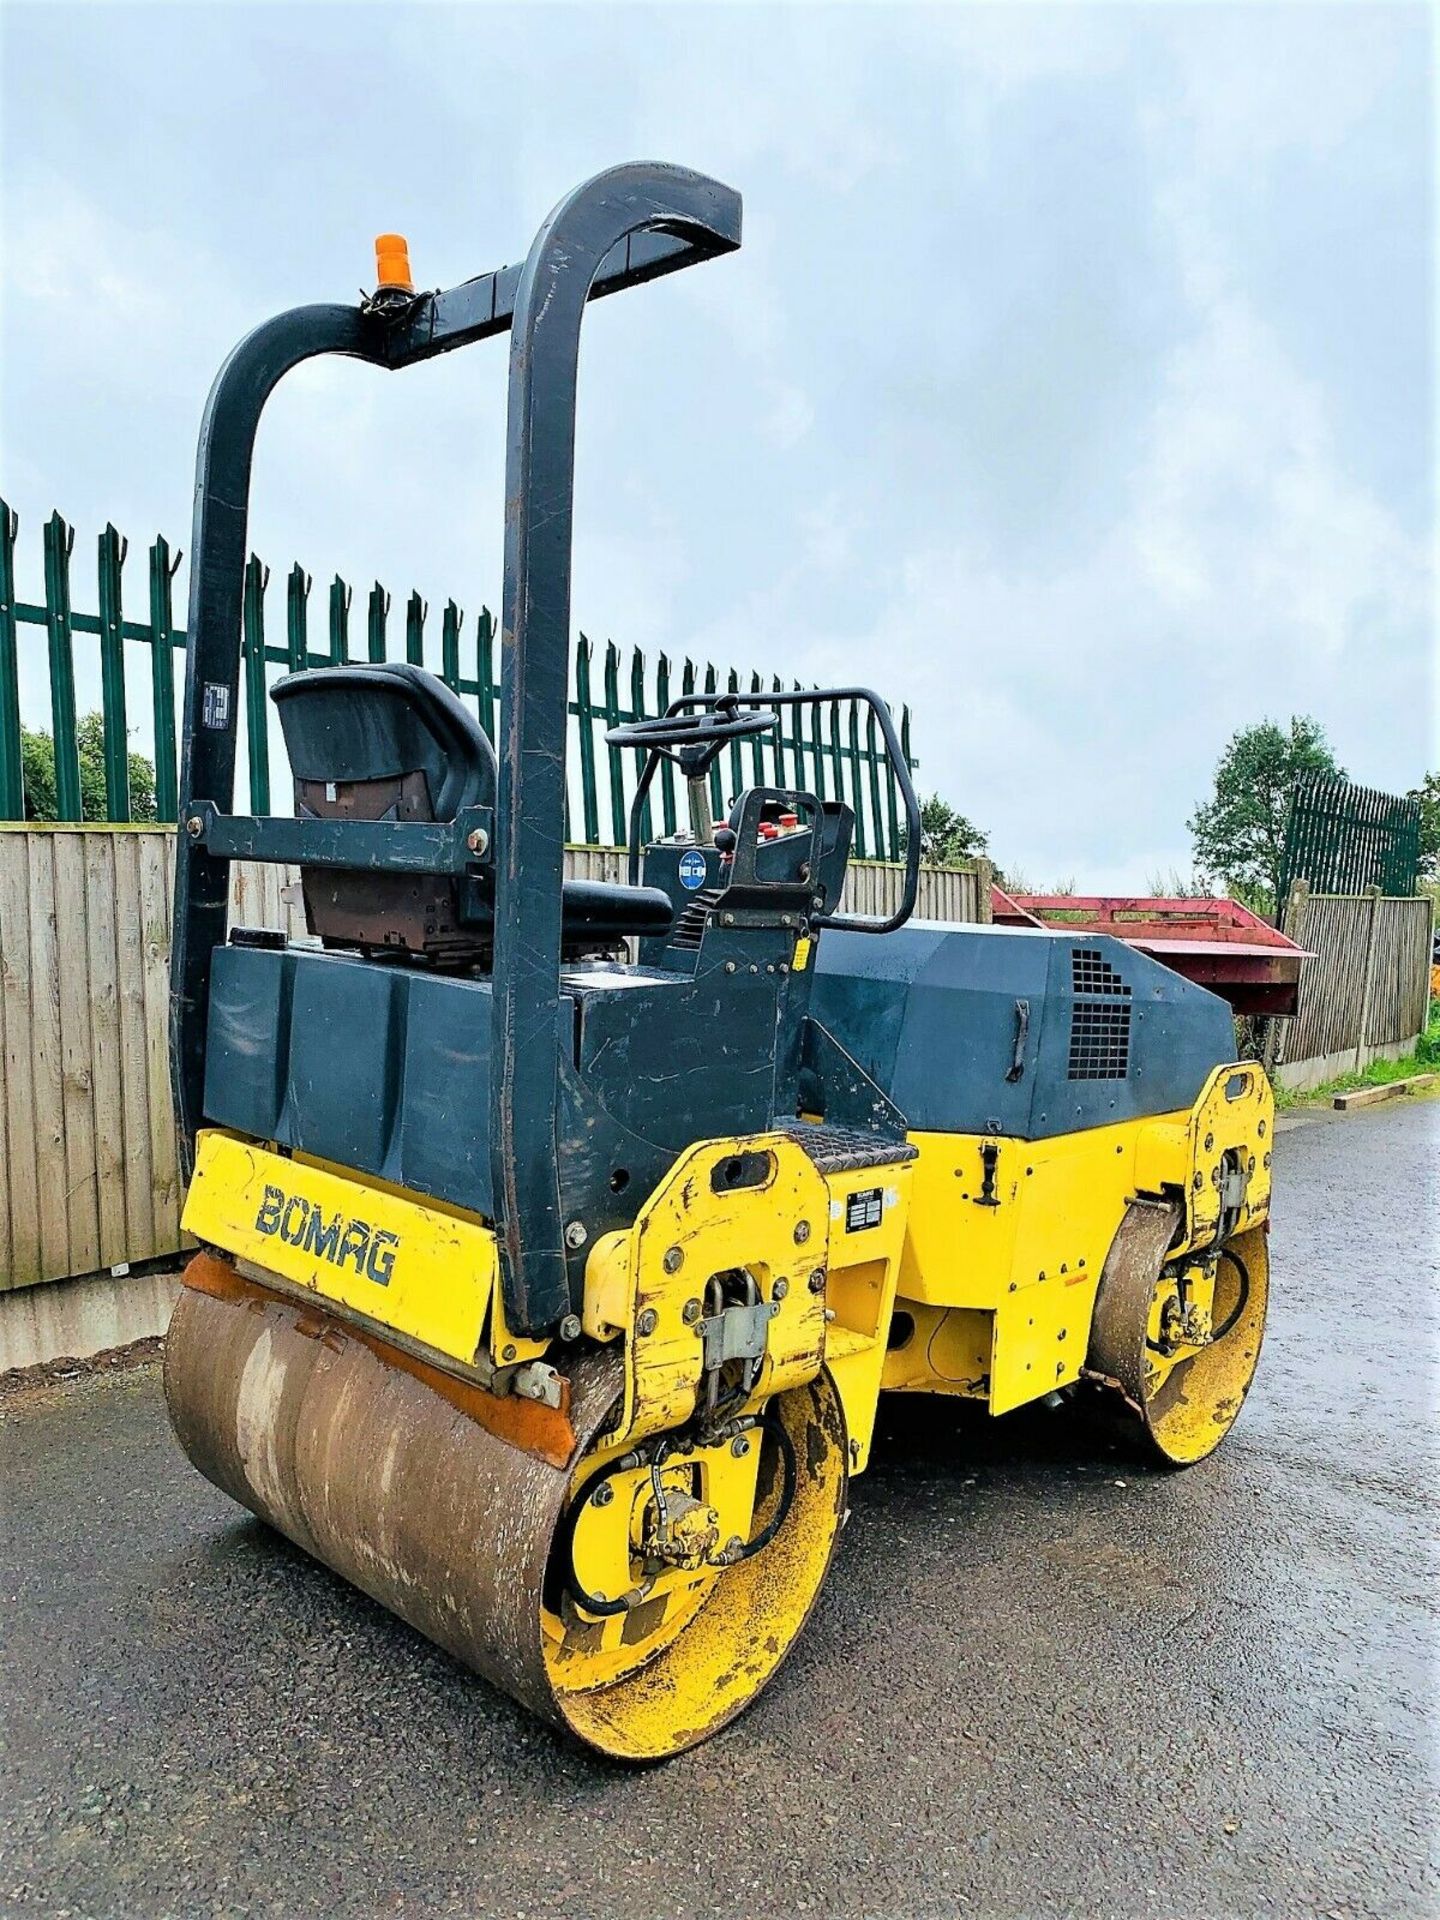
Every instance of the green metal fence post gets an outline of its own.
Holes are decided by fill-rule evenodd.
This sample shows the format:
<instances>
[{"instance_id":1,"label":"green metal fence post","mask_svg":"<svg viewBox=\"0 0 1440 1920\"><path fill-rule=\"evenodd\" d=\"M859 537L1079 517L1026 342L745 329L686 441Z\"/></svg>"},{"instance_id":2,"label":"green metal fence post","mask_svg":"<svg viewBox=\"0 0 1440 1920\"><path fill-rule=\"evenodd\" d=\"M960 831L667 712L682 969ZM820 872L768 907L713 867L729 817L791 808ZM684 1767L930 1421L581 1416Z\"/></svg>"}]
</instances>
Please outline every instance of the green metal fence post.
<instances>
[{"instance_id":1,"label":"green metal fence post","mask_svg":"<svg viewBox=\"0 0 1440 1920\"><path fill-rule=\"evenodd\" d=\"M909 706L902 706L899 733L903 758L907 770L914 772L919 764L913 756L911 744L911 715ZM893 830L892 845L893 850L892 857L898 861L901 857L901 830L897 815ZM892 813L897 806L895 785L892 779L890 787Z\"/></svg>"},{"instance_id":2,"label":"green metal fence post","mask_svg":"<svg viewBox=\"0 0 1440 1920\"><path fill-rule=\"evenodd\" d=\"M844 804L846 797L842 752L840 714L840 702L833 701L829 703L829 747L834 773L835 787L834 798Z\"/></svg>"},{"instance_id":3,"label":"green metal fence post","mask_svg":"<svg viewBox=\"0 0 1440 1920\"><path fill-rule=\"evenodd\" d=\"M445 606L442 618L442 679L458 696L460 692L459 637L464 615L452 597Z\"/></svg>"},{"instance_id":4,"label":"green metal fence post","mask_svg":"<svg viewBox=\"0 0 1440 1920\"><path fill-rule=\"evenodd\" d=\"M424 626L428 613L428 606L417 590L412 590L407 603L406 614L406 658L409 663L424 667Z\"/></svg>"},{"instance_id":5,"label":"green metal fence post","mask_svg":"<svg viewBox=\"0 0 1440 1920\"><path fill-rule=\"evenodd\" d=\"M262 815L270 812L264 618L264 599L270 573L257 556L251 554L245 567L242 624L249 783L252 811Z\"/></svg>"},{"instance_id":6,"label":"green metal fence post","mask_svg":"<svg viewBox=\"0 0 1440 1920\"><path fill-rule=\"evenodd\" d=\"M718 823L723 822L727 816L720 767L718 757L710 769L709 782L712 818ZM713 664L706 663L703 690L706 695L712 697L718 692L718 678Z\"/></svg>"},{"instance_id":7,"label":"green metal fence post","mask_svg":"<svg viewBox=\"0 0 1440 1920\"><path fill-rule=\"evenodd\" d=\"M790 707L790 744L794 767L794 787L796 791L807 791L803 711L799 705ZM800 683L794 682L791 690L797 692L801 691Z\"/></svg>"},{"instance_id":8,"label":"green metal fence post","mask_svg":"<svg viewBox=\"0 0 1440 1920\"><path fill-rule=\"evenodd\" d=\"M178 785L174 669L175 636L173 614L173 579L184 555L178 550L172 559L168 542L161 535L149 549L149 589L150 621L147 641L150 648L153 726L154 730L157 819L173 823L178 812Z\"/></svg>"},{"instance_id":9,"label":"green metal fence post","mask_svg":"<svg viewBox=\"0 0 1440 1920\"><path fill-rule=\"evenodd\" d=\"M599 838L598 801L596 782L594 722L590 676L592 648L588 638L581 632L575 654L575 678L576 696L574 710L577 721L584 841L588 845L598 844Z\"/></svg>"},{"instance_id":10,"label":"green metal fence post","mask_svg":"<svg viewBox=\"0 0 1440 1920\"><path fill-rule=\"evenodd\" d=\"M308 646L308 598L312 585L312 578L297 561L293 564L287 579L287 648L290 672L306 671L311 664Z\"/></svg>"},{"instance_id":11,"label":"green metal fence post","mask_svg":"<svg viewBox=\"0 0 1440 1920\"><path fill-rule=\"evenodd\" d=\"M102 717L107 820L120 825L130 820L129 771L122 605L122 569L129 545L111 523L99 537L97 554L102 696Z\"/></svg>"},{"instance_id":12,"label":"green metal fence post","mask_svg":"<svg viewBox=\"0 0 1440 1920\"><path fill-rule=\"evenodd\" d=\"M489 607L482 606L477 625L477 657L478 707L481 726L493 742L496 738L497 722L497 695L494 661L494 619Z\"/></svg>"},{"instance_id":13,"label":"green metal fence post","mask_svg":"<svg viewBox=\"0 0 1440 1920\"><path fill-rule=\"evenodd\" d=\"M751 745L752 779L754 785L781 784L777 781L771 782L767 780L764 757L767 742L765 736L757 735L752 737ZM751 673L750 695L763 699L763 687L759 673Z\"/></svg>"},{"instance_id":14,"label":"green metal fence post","mask_svg":"<svg viewBox=\"0 0 1440 1920\"><path fill-rule=\"evenodd\" d=\"M672 836L677 831L677 821L673 763L667 759L661 761L658 778L660 783L663 830L666 836ZM656 713L664 716L670 701L670 661L662 651L657 658L656 683Z\"/></svg>"},{"instance_id":15,"label":"green metal fence post","mask_svg":"<svg viewBox=\"0 0 1440 1920\"><path fill-rule=\"evenodd\" d=\"M862 756L859 740L859 703L853 700L849 703L847 760L850 768L852 801L855 818L855 850L857 858L867 858L868 841L865 820L864 797L862 786Z\"/></svg>"},{"instance_id":16,"label":"green metal fence post","mask_svg":"<svg viewBox=\"0 0 1440 1920\"><path fill-rule=\"evenodd\" d=\"M877 720L873 710L867 710L866 741L870 798L870 816L874 850L876 858L883 858L886 845L880 781L880 755Z\"/></svg>"},{"instance_id":17,"label":"green metal fence post","mask_svg":"<svg viewBox=\"0 0 1440 1920\"><path fill-rule=\"evenodd\" d=\"M13 820L24 819L23 749L21 740L16 633L14 550L19 524L18 515L0 498L0 819Z\"/></svg>"},{"instance_id":18,"label":"green metal fence post","mask_svg":"<svg viewBox=\"0 0 1440 1920\"><path fill-rule=\"evenodd\" d=\"M628 825L625 798L622 749L607 745L610 786L610 804L613 846L625 845L628 838ZM619 702L619 653L612 640L607 642L603 672L604 703L602 711L607 727L619 725L623 717Z\"/></svg>"},{"instance_id":19,"label":"green metal fence post","mask_svg":"<svg viewBox=\"0 0 1440 1920\"><path fill-rule=\"evenodd\" d=\"M901 834L896 787L893 779L887 784L887 799L888 831L886 857L893 861L901 858ZM902 749L908 762L908 746L906 736L908 725L908 713L902 709L901 736Z\"/></svg>"},{"instance_id":20,"label":"green metal fence post","mask_svg":"<svg viewBox=\"0 0 1440 1920\"><path fill-rule=\"evenodd\" d=\"M773 784L784 791L788 788L783 709L777 709L777 724L771 737L775 776ZM771 691L780 694L784 689L778 676L772 676ZM794 785L798 789L800 782L797 775Z\"/></svg>"},{"instance_id":21,"label":"green metal fence post","mask_svg":"<svg viewBox=\"0 0 1440 1920\"><path fill-rule=\"evenodd\" d=\"M745 777L742 752L739 741L735 740L730 743L729 756L732 792L736 797L745 787ZM738 696L740 690L738 672L732 667L728 672L727 691Z\"/></svg>"},{"instance_id":22,"label":"green metal fence post","mask_svg":"<svg viewBox=\"0 0 1440 1920\"><path fill-rule=\"evenodd\" d=\"M368 597L367 610L367 649L369 662L377 664L384 663L387 657L387 622L391 604L390 595L377 580L372 586Z\"/></svg>"},{"instance_id":23,"label":"green metal fence post","mask_svg":"<svg viewBox=\"0 0 1440 1920\"><path fill-rule=\"evenodd\" d=\"M73 531L56 510L45 526L44 537L45 610L48 641L57 820L78 823L84 815L78 750L69 569L74 537Z\"/></svg>"},{"instance_id":24,"label":"green metal fence post","mask_svg":"<svg viewBox=\"0 0 1440 1920\"><path fill-rule=\"evenodd\" d=\"M644 656L638 648L632 652L631 689L632 720L639 721L645 717ZM651 800L647 793L641 809L640 831L642 844L649 844L653 837L653 822ZM648 749L638 748L634 750L635 777L637 784L648 757ZM627 835L628 840L628 816L627 812Z\"/></svg>"},{"instance_id":25,"label":"green metal fence post","mask_svg":"<svg viewBox=\"0 0 1440 1920\"><path fill-rule=\"evenodd\" d=\"M825 751L822 735L822 716L820 703L810 705L810 736L814 762L815 790L816 797L823 803L828 797L825 766Z\"/></svg>"},{"instance_id":26,"label":"green metal fence post","mask_svg":"<svg viewBox=\"0 0 1440 1920\"><path fill-rule=\"evenodd\" d=\"M329 633L329 665L343 665L348 659L348 632L352 590L337 573L332 582L329 592L328 621Z\"/></svg>"}]
</instances>

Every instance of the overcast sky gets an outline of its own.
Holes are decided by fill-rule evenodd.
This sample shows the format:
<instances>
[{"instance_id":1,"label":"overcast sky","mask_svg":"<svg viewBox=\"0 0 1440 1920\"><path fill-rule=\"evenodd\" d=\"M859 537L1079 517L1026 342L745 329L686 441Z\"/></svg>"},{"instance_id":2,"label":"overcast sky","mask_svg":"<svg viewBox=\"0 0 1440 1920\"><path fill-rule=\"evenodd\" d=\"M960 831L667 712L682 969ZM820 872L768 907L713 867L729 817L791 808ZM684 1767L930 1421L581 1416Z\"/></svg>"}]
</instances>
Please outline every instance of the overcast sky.
<instances>
[{"instance_id":1,"label":"overcast sky","mask_svg":"<svg viewBox=\"0 0 1440 1920\"><path fill-rule=\"evenodd\" d=\"M0 490L22 516L22 590L36 591L41 520L56 505L77 527L77 607L93 607L93 538L109 517L132 539L128 601L144 602L142 547L157 529L187 547L195 431L213 370L241 332L276 309L368 285L376 231L406 232L418 283L442 286L517 257L562 192L619 159L670 159L719 175L746 197L742 253L597 307L587 319L579 424L575 620L593 636L811 680L866 681L913 707L921 779L988 828L997 857L1038 881L1117 890L1190 860L1185 820L1231 730L1264 715L1316 714L1353 778L1403 790L1435 762L1434 51L1423 6L837 7L68 6L6 3L1 13ZM300 556L322 587L332 574L499 607L504 352L494 343L394 378L336 361L301 371L277 394L262 432L251 541L278 572ZM48 724L35 661L25 677L27 719Z\"/></svg>"}]
</instances>

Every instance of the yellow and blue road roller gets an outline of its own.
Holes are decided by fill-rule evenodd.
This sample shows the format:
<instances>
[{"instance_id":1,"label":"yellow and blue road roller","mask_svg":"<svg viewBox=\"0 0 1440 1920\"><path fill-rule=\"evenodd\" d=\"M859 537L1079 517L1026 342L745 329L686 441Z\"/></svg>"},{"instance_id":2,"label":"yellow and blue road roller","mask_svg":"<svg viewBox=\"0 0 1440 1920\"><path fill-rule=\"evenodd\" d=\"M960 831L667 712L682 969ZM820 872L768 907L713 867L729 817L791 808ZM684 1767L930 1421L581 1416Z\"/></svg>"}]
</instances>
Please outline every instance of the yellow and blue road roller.
<instances>
[{"instance_id":1,"label":"yellow and blue road roller","mask_svg":"<svg viewBox=\"0 0 1440 1920\"><path fill-rule=\"evenodd\" d=\"M563 853L576 368L585 304L738 247L741 200L725 185L672 166L627 164L580 186L547 219L524 261L439 293L416 293L401 246L387 239L375 293L358 305L305 306L258 327L226 360L208 400L198 458L172 976L173 1080L189 1186L184 1223L198 1243L168 1334L164 1379L173 1427L194 1465L235 1499L528 1707L602 1753L641 1762L681 1752L751 1703L795 1641L827 1573L884 1392L959 1395L997 1414L1076 1389L1105 1394L1161 1463L1200 1461L1229 1431L1256 1368L1267 1304L1272 1101L1260 1067L1238 1060L1225 1002L1106 935L918 922L919 816L908 765L885 704L865 689L686 696L608 736L639 756L627 884L566 880ZM233 811L252 442L266 397L291 367L340 352L390 370L509 333L502 703L497 750L463 701L415 664L343 664L292 673L272 688L295 782L293 818ZM855 819L841 799L757 784L711 811L716 757L774 730L787 707L839 697L872 712L908 830L902 900L889 919L856 917L841 905ZM298 868L309 936L228 924L230 867L242 859ZM645 790L666 761L690 782L691 830L645 844Z\"/></svg>"}]
</instances>

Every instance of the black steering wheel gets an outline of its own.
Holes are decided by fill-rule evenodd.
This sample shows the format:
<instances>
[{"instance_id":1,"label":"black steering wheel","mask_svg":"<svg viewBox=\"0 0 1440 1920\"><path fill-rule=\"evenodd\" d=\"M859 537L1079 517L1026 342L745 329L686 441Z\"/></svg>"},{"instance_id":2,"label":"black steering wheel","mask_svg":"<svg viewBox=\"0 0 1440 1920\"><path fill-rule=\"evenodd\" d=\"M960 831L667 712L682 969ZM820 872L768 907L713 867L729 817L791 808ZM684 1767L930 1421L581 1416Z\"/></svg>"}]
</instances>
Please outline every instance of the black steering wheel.
<instances>
[{"instance_id":1,"label":"black steering wheel","mask_svg":"<svg viewBox=\"0 0 1440 1920\"><path fill-rule=\"evenodd\" d=\"M677 713L620 724L606 731L607 746L643 748L677 761L688 778L703 777L728 741L770 733L778 723L778 714L769 710L741 710L735 696L722 696L715 708Z\"/></svg>"}]
</instances>

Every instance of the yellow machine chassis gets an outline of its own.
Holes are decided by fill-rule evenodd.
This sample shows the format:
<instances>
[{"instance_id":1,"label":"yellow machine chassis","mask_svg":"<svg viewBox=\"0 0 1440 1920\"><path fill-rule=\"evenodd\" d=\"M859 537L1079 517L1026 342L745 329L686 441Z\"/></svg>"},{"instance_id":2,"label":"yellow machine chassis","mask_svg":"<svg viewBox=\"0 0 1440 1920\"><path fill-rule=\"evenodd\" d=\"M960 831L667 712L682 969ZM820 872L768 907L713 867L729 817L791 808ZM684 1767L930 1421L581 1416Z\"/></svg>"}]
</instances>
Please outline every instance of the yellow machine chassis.
<instances>
[{"instance_id":1,"label":"yellow machine chassis","mask_svg":"<svg viewBox=\"0 0 1440 1920\"><path fill-rule=\"evenodd\" d=\"M1080 1379L1086 1369L1091 1323L1104 1264L1132 1201L1170 1197L1179 1211L1168 1259L1211 1243L1219 1223L1222 1170L1227 1152L1240 1156L1245 1175L1245 1199L1231 1231L1247 1233L1268 1219L1274 1098L1260 1066L1241 1063L1216 1070L1192 1110L1031 1142L1001 1136L913 1135L918 1149L893 1331L882 1380L883 1390L961 1394L984 1402L993 1414L1003 1413Z\"/></svg>"},{"instance_id":2,"label":"yellow machine chassis","mask_svg":"<svg viewBox=\"0 0 1440 1920\"><path fill-rule=\"evenodd\" d=\"M917 1133L886 1162L873 1151L851 1166L808 1151L805 1127L698 1143L677 1159L627 1230L601 1236L588 1257L580 1347L520 1339L505 1326L495 1236L478 1216L214 1129L202 1134L183 1224L227 1259L201 1254L189 1280L210 1305L179 1312L171 1416L210 1476L475 1665L609 1753L652 1759L702 1738L752 1698L797 1634L833 1552L851 1475L867 1465L880 1391L961 1394L1000 1414L1091 1375L1116 1390L1163 1461L1201 1459L1230 1427L1253 1373L1266 1306L1272 1097L1260 1068L1238 1064L1215 1072L1192 1110L1045 1140ZM268 1452L246 1453L255 1410L303 1391L317 1407L293 1431L351 1456L358 1399L343 1386L373 1361L315 1356L313 1343L344 1356L348 1329L383 1366L404 1372L396 1433L438 1411L430 1446L457 1443L456 1415L485 1431L465 1443L503 1533L507 1500L528 1500L532 1649L512 1672L488 1652L491 1600L458 1535L411 1549L444 1558L447 1582L474 1593L476 1627L440 1629L416 1603L414 1582L385 1574L398 1517L383 1482L366 1499L387 1516L357 1562L352 1535L327 1534L329 1469L300 1452L279 1477ZM707 1424L701 1405L717 1378L709 1340L738 1281L750 1368ZM805 1466L785 1479L785 1436L805 1449ZM285 1311L309 1300L317 1319ZM363 1538L368 1507L349 1522Z\"/></svg>"},{"instance_id":3,"label":"yellow machine chassis","mask_svg":"<svg viewBox=\"0 0 1440 1920\"><path fill-rule=\"evenodd\" d=\"M774 1312L751 1408L829 1368L844 1407L852 1473L865 1468L880 1390L960 1394L1001 1414L1083 1377L1101 1271L1131 1203L1167 1197L1178 1210L1170 1261L1216 1238L1225 1155L1238 1156L1246 1178L1231 1235L1255 1232L1268 1218L1273 1102L1261 1068L1240 1063L1216 1070L1192 1110L1032 1142L1001 1136L913 1134L913 1161L824 1175L792 1131L699 1143L677 1160L627 1232L601 1236L589 1257L583 1319L588 1335L622 1346L625 1394L616 1447L682 1426L693 1412L702 1364L696 1330L708 1278L726 1268L750 1271ZM183 1224L195 1237L462 1366L516 1364L547 1351L547 1343L515 1340L503 1323L494 1235L478 1216L212 1129L202 1134ZM716 1172L743 1154L764 1158L768 1170L758 1183L725 1189ZM847 1200L879 1188L884 1201L874 1226L847 1232Z\"/></svg>"}]
</instances>

